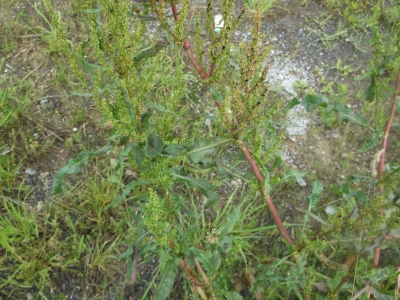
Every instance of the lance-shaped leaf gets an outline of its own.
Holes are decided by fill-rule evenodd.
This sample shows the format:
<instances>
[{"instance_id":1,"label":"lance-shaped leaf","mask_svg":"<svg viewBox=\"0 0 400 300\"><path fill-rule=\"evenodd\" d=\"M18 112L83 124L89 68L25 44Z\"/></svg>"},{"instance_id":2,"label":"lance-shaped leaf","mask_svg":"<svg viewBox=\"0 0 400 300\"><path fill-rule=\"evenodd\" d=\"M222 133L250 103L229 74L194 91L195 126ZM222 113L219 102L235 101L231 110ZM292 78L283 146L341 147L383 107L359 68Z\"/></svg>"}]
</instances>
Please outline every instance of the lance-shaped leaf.
<instances>
[{"instance_id":1,"label":"lance-shaped leaf","mask_svg":"<svg viewBox=\"0 0 400 300\"><path fill-rule=\"evenodd\" d=\"M314 94L316 95L307 95L303 101L301 103L305 108L307 112L309 112L316 106L327 108L328 106L329 101L328 100L325 96L318 94ZM293 98L292 102L295 101Z\"/></svg>"},{"instance_id":2,"label":"lance-shaped leaf","mask_svg":"<svg viewBox=\"0 0 400 300\"><path fill-rule=\"evenodd\" d=\"M363 117L360 114L354 113L352 111L348 106L343 103L337 102L334 103L329 105L328 110L334 110L338 112L339 112L339 117L341 120L348 121L352 121L362 126L368 127L370 126L368 121Z\"/></svg>"},{"instance_id":3,"label":"lance-shaped leaf","mask_svg":"<svg viewBox=\"0 0 400 300\"><path fill-rule=\"evenodd\" d=\"M85 150L80 152L77 157L68 161L67 165L62 168L55 174L52 185L53 189L53 194L60 194L67 190L67 186L65 180L66 175L70 175L75 174L81 171L88 163L90 157L103 154L107 152L114 147L114 144L111 140L106 146L98 150L93 152L89 152Z\"/></svg>"},{"instance_id":4,"label":"lance-shaped leaf","mask_svg":"<svg viewBox=\"0 0 400 300\"><path fill-rule=\"evenodd\" d=\"M222 103L223 99L222 95L216 90L211 87L210 90L211 95L214 97L215 101L219 102L217 103Z\"/></svg>"},{"instance_id":5,"label":"lance-shaped leaf","mask_svg":"<svg viewBox=\"0 0 400 300\"><path fill-rule=\"evenodd\" d=\"M198 140L194 141L189 145L189 149L188 154L190 157L193 163L197 163L201 161L207 156L213 154L216 148L225 144L232 140L226 138L216 137L216 138L209 140Z\"/></svg>"},{"instance_id":6,"label":"lance-shaped leaf","mask_svg":"<svg viewBox=\"0 0 400 300\"><path fill-rule=\"evenodd\" d=\"M146 157L151 158L152 158L162 153L164 147L164 143L163 142L158 136L154 135L150 135L147 139L146 144L144 148L144 153Z\"/></svg>"},{"instance_id":7,"label":"lance-shaped leaf","mask_svg":"<svg viewBox=\"0 0 400 300\"><path fill-rule=\"evenodd\" d=\"M297 179L295 180L298 180L305 176L308 173L306 172L301 172L294 169L292 170L286 171L284 175L283 180L285 182L289 182L289 180L293 177Z\"/></svg>"},{"instance_id":8,"label":"lance-shaped leaf","mask_svg":"<svg viewBox=\"0 0 400 300\"><path fill-rule=\"evenodd\" d=\"M371 81L369 87L365 90L364 94L364 98L370 102L374 101L376 93L376 75L371 75Z\"/></svg>"},{"instance_id":9,"label":"lance-shaped leaf","mask_svg":"<svg viewBox=\"0 0 400 300\"><path fill-rule=\"evenodd\" d=\"M365 138L365 140L363 146L357 151L360 153L362 153L370 149L383 139L383 135L382 130L379 128L377 128L371 138Z\"/></svg>"},{"instance_id":10,"label":"lance-shaped leaf","mask_svg":"<svg viewBox=\"0 0 400 300\"><path fill-rule=\"evenodd\" d=\"M233 170L229 168L225 165L219 162L216 164L218 173L222 176L224 176L228 178L232 178L237 177L234 175L236 175L234 171Z\"/></svg>"},{"instance_id":11,"label":"lance-shaped leaf","mask_svg":"<svg viewBox=\"0 0 400 300\"><path fill-rule=\"evenodd\" d=\"M239 205L237 205L234 210L234 211L229 214L225 222L221 224L221 225L219 228L220 236L223 237L224 237L232 232L234 228L236 223L239 221L240 217L240 212L241 206Z\"/></svg>"},{"instance_id":12,"label":"lance-shaped leaf","mask_svg":"<svg viewBox=\"0 0 400 300\"><path fill-rule=\"evenodd\" d=\"M187 147L183 145L177 144L170 144L164 148L163 153L164 155L175 156L181 155L186 152Z\"/></svg>"},{"instance_id":13,"label":"lance-shaped leaf","mask_svg":"<svg viewBox=\"0 0 400 300\"><path fill-rule=\"evenodd\" d=\"M104 210L105 211L113 207L114 207L118 206L125 197L137 186L145 185L149 185L153 183L152 182L147 180L136 180L131 182L127 185L126 186L122 192L123 193L119 196L112 202L105 207Z\"/></svg>"},{"instance_id":14,"label":"lance-shaped leaf","mask_svg":"<svg viewBox=\"0 0 400 300\"><path fill-rule=\"evenodd\" d=\"M167 261L162 267L163 272L162 275L159 285L159 287L154 299L159 300L167 299L168 296L171 292L172 291L176 276L178 271L179 260L178 256Z\"/></svg>"},{"instance_id":15,"label":"lance-shaped leaf","mask_svg":"<svg viewBox=\"0 0 400 300\"><path fill-rule=\"evenodd\" d=\"M158 54L158 52L162 50L164 48L169 44L167 40L159 40L161 41L157 41L155 44L145 47L144 47L136 52L133 57L134 62L138 62L144 59L148 59L147 58L153 57Z\"/></svg>"},{"instance_id":16,"label":"lance-shaped leaf","mask_svg":"<svg viewBox=\"0 0 400 300\"><path fill-rule=\"evenodd\" d=\"M88 74L91 79L93 79L95 74L95 69L102 71L106 70L105 69L104 67L94 64L89 63L84 56L85 55L83 55L79 57L78 60L83 68Z\"/></svg>"},{"instance_id":17,"label":"lance-shaped leaf","mask_svg":"<svg viewBox=\"0 0 400 300\"><path fill-rule=\"evenodd\" d=\"M323 186L321 182L317 181L313 181L312 184L312 190L310 195L306 197L308 201L308 210L311 212L313 210L320 199L321 194L323 190Z\"/></svg>"},{"instance_id":18,"label":"lance-shaped leaf","mask_svg":"<svg viewBox=\"0 0 400 300\"><path fill-rule=\"evenodd\" d=\"M207 198L208 200L205 204L209 206L212 206L218 203L219 199L219 198L215 191L214 190L214 186L208 182L209 181L199 179L195 179L189 176L189 177L182 176L177 174L171 173L171 175L178 179L176 180L178 181L182 181L187 182L190 187L196 188L202 192Z\"/></svg>"},{"instance_id":19,"label":"lance-shaped leaf","mask_svg":"<svg viewBox=\"0 0 400 300\"><path fill-rule=\"evenodd\" d=\"M67 188L67 186L65 182L65 176L75 174L81 171L88 163L90 152L83 150L85 151L81 151L77 157L73 159L69 159L68 164L62 168L55 174L52 185L53 189L53 194L60 194L64 192Z\"/></svg>"},{"instance_id":20,"label":"lance-shaped leaf","mask_svg":"<svg viewBox=\"0 0 400 300\"><path fill-rule=\"evenodd\" d=\"M297 98L293 98L286 106L285 108L286 112L295 106L301 103Z\"/></svg>"}]
</instances>

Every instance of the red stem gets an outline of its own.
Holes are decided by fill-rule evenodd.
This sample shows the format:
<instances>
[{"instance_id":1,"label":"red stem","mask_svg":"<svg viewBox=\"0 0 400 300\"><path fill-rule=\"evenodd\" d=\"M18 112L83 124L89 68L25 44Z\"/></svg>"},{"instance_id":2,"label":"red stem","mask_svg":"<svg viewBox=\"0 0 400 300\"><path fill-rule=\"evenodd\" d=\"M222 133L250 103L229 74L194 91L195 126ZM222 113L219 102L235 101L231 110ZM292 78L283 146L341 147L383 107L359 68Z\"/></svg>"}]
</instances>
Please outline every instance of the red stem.
<instances>
[{"instance_id":1,"label":"red stem","mask_svg":"<svg viewBox=\"0 0 400 300\"><path fill-rule=\"evenodd\" d=\"M190 45L186 39L183 44L183 48L184 48L192 63L203 80L204 79L208 79L208 76L202 68L197 60L194 55L191 49Z\"/></svg>"},{"instance_id":2,"label":"red stem","mask_svg":"<svg viewBox=\"0 0 400 300\"><path fill-rule=\"evenodd\" d=\"M188 41L186 40L184 40L183 47L192 63L195 68L203 80L204 79L208 79L208 76L200 65L194 54ZM175 4L172 6L171 6L174 18L177 23L178 20L178 12Z\"/></svg>"},{"instance_id":3,"label":"red stem","mask_svg":"<svg viewBox=\"0 0 400 300\"><path fill-rule=\"evenodd\" d=\"M196 257L194 257L194 262L198 271L201 275L204 282L206 286L207 290L211 295L211 297L213 300L217 300L216 296L212 288L212 286L202 267L201 266Z\"/></svg>"},{"instance_id":4,"label":"red stem","mask_svg":"<svg viewBox=\"0 0 400 300\"><path fill-rule=\"evenodd\" d=\"M138 271L137 256L137 249L138 248L134 247L133 260L133 270L131 279L129 283L130 285L134 284L137 278Z\"/></svg>"},{"instance_id":5,"label":"red stem","mask_svg":"<svg viewBox=\"0 0 400 300\"><path fill-rule=\"evenodd\" d=\"M250 165L252 169L257 181L260 185L260 190L262 195L266 201L268 205L270 211L281 233L285 239L289 244L292 244L292 241L285 228L280 218L275 206L270 197L266 192L266 188L264 182L264 180L258 167L256 163L252 157L249 151L242 141L238 140L239 145L240 143L241 149L242 151Z\"/></svg>"},{"instance_id":6,"label":"red stem","mask_svg":"<svg viewBox=\"0 0 400 300\"><path fill-rule=\"evenodd\" d=\"M210 69L209 76L211 77L212 76L214 71L215 65L216 64L212 63Z\"/></svg>"},{"instance_id":7,"label":"red stem","mask_svg":"<svg viewBox=\"0 0 400 300\"><path fill-rule=\"evenodd\" d=\"M381 156L378 172L378 180L381 179L384 167L385 161L385 155L387 147L387 143L389 134L394 117L396 110L397 103L399 94L400 94L400 68L399 70L397 80L396 89L396 93L394 96L391 109L390 115L386 125L384 136L382 143L382 146L383 152ZM380 256L380 247L375 248L373 267L378 267ZM380 190L383 191L385 187L381 186L380 185ZM384 210L380 209L380 214L382 214Z\"/></svg>"},{"instance_id":8,"label":"red stem","mask_svg":"<svg viewBox=\"0 0 400 300\"><path fill-rule=\"evenodd\" d=\"M174 17L174 18L177 23L178 19L178 13L176 5L174 5L172 6L172 10Z\"/></svg>"},{"instance_id":9,"label":"red stem","mask_svg":"<svg viewBox=\"0 0 400 300\"><path fill-rule=\"evenodd\" d=\"M385 159L385 155L386 151L388 138L391 127L394 117L396 110L397 103L399 94L400 94L400 68L399 70L396 87L396 93L393 99L389 120L387 121L387 125L386 125L384 137L382 143L382 149L384 150L381 156L381 158L378 173L379 180L381 176L384 168Z\"/></svg>"}]
</instances>

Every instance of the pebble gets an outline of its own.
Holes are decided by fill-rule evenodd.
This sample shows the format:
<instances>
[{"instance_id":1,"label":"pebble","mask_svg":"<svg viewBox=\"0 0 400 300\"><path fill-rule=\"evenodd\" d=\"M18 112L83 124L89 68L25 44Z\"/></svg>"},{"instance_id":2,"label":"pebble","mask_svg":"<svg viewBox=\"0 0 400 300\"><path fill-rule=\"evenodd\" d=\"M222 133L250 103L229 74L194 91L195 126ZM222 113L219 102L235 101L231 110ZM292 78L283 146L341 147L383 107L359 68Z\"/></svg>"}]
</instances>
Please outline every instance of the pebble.
<instances>
[{"instance_id":1,"label":"pebble","mask_svg":"<svg viewBox=\"0 0 400 300\"><path fill-rule=\"evenodd\" d=\"M33 175L37 173L36 170L29 168L28 167L25 171L25 173L29 175Z\"/></svg>"},{"instance_id":2,"label":"pebble","mask_svg":"<svg viewBox=\"0 0 400 300\"><path fill-rule=\"evenodd\" d=\"M306 181L302 178L297 178L297 182L299 185L299 186L303 187L307 186L307 185Z\"/></svg>"}]
</instances>

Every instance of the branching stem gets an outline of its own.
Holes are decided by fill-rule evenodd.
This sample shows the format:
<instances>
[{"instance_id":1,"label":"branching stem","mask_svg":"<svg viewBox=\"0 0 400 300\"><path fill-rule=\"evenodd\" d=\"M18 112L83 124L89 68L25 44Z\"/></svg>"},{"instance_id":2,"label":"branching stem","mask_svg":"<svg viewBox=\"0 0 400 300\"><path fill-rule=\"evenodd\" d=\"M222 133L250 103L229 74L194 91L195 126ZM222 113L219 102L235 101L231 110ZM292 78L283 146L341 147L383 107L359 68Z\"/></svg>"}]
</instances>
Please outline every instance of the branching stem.
<instances>
[{"instance_id":1,"label":"branching stem","mask_svg":"<svg viewBox=\"0 0 400 300\"><path fill-rule=\"evenodd\" d=\"M242 151L250 165L256 178L256 179L260 186L260 190L263 197L267 203L270 211L281 233L285 239L289 244L292 244L292 241L283 224L276 209L276 208L269 195L267 195L264 180L256 163L252 157L249 151L242 141L240 140L236 141L240 144ZM204 71L201 67L194 55L187 40L185 38L183 45L183 47L193 64L202 79L208 79L209 77ZM172 11L176 22L178 19L178 13L177 9L175 5L172 6ZM215 105L220 109L221 107L219 103L215 101Z\"/></svg>"}]
</instances>

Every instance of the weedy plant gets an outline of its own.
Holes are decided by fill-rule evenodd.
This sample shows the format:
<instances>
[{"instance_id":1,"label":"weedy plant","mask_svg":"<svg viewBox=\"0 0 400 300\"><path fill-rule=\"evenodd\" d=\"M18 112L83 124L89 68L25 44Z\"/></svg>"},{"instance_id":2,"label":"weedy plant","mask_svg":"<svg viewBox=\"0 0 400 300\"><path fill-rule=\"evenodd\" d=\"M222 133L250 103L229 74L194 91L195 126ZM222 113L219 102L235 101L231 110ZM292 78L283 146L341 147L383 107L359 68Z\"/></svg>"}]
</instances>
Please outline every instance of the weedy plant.
<instances>
[{"instance_id":1,"label":"weedy plant","mask_svg":"<svg viewBox=\"0 0 400 300\"><path fill-rule=\"evenodd\" d=\"M139 262L145 264L156 258L158 267L141 297L159 299L174 295L174 283L182 279L185 284L177 297L195 296L201 299L243 299L246 289L254 299L316 299L359 298L365 293L373 294L375 298L397 296L394 280L398 274L394 265L378 268L379 255L378 246L394 247L399 226L398 211L392 197L398 192L399 169L398 162L391 164L387 176L383 175L384 153L400 87L399 82L395 93L390 118L386 117L384 104L378 98L384 88L377 78L385 72L378 72L383 53L378 51L371 65L371 85L366 93L366 99L376 102L377 111L372 114L371 121L350 109L342 100L334 102L319 94L311 94L286 104L269 96L266 82L268 49L262 46L264 37L260 29L263 15L273 5L273 1L246 1L242 6L229 0L220 2L207 0L205 10L191 14L189 1L148 1L133 6L127 1L79 1L79 8L86 17L88 30L79 44L51 41L67 48L72 69L88 89L73 94L93 98L97 107L113 125L114 132L106 146L96 151L83 151L55 174L53 184L54 194L68 193L67 176L80 172L97 155L110 155L112 172L105 187L96 193L99 199L84 198L81 206L90 205L90 214L84 209L64 218L62 223L73 229L66 238L73 249L67 249L64 244L43 243L41 249L51 256L43 260L49 268L42 272L39 267L27 265L21 254L14 251L12 243L23 243L23 236L29 236L27 249L33 249L33 239L39 239L49 225L56 241L61 233L57 215L51 219L25 224L30 214L25 210L7 204L6 209L15 220L0 216L0 225L3 232L0 241L15 268L13 274L28 283L34 280L43 285L51 268L65 269L77 263L87 249L93 245L98 246L98 257L91 256L92 268L105 269L115 242L123 248L118 259L127 262L125 288L120 297L131 297L140 278ZM387 123L383 145L371 167L380 161L379 176L353 175L343 184L333 190L338 200L328 207L325 214L318 205L323 199L323 183L314 180L301 224L284 224L269 194L291 178L298 179L299 172L282 172L279 147L284 134L278 129L285 112L297 105L303 105L309 112L318 106L331 119L357 123L373 132L372 142L361 148L366 150L382 139L383 124ZM232 35L244 18L252 19L251 42L234 45ZM391 58L383 61L388 72L399 67L399 49L390 48ZM46 0L46 9L62 34L56 38L65 39L61 18ZM108 228L101 234L110 235L109 244L99 244L91 239L91 233ZM158 21L159 32L157 37L150 38L145 29L155 17ZM58 259L56 253L72 252L78 253L74 260ZM276 225L266 225L264 216L269 209ZM383 37L376 31L374 47L378 49ZM221 11L223 23L214 24L214 14ZM30 278L24 277L21 266L29 266ZM84 216L88 219L91 232L86 232ZM265 247L266 239L274 246ZM18 284L10 279L6 284Z\"/></svg>"}]
</instances>

